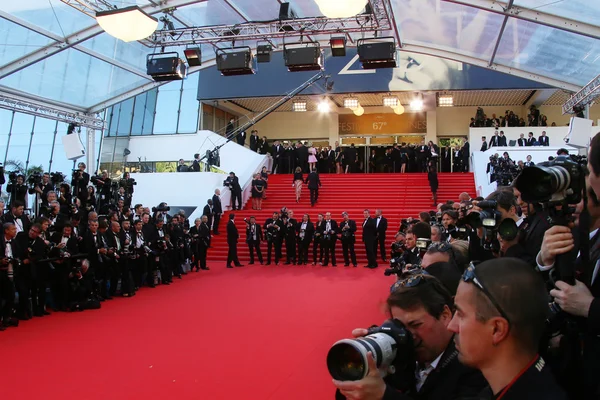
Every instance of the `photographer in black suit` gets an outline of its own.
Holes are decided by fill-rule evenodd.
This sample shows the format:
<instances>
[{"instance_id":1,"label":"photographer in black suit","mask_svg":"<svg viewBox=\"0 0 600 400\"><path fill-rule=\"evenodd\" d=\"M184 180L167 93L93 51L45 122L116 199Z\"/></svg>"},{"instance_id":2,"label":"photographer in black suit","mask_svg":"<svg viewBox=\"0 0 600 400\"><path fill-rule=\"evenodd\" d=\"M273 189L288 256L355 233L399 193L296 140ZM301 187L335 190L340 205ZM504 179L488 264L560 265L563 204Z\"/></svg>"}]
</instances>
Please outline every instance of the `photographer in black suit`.
<instances>
[{"instance_id":1,"label":"photographer in black suit","mask_svg":"<svg viewBox=\"0 0 600 400\"><path fill-rule=\"evenodd\" d=\"M349 219L349 216L347 212L342 212L343 221L339 224L339 231L341 235L342 246L343 248L344 266L350 266L350 260L352 261L353 267L357 267L356 255L354 246L356 241L355 234L357 229L356 222L353 220Z\"/></svg>"},{"instance_id":2,"label":"photographer in black suit","mask_svg":"<svg viewBox=\"0 0 600 400\"><path fill-rule=\"evenodd\" d=\"M377 259L376 258L375 248L377 237L377 228L375 219L371 218L370 212L367 208L364 212L364 220L362 226L363 229L362 234L362 239L365 247L368 263L365 267L373 269L378 267Z\"/></svg>"},{"instance_id":3,"label":"photographer in black suit","mask_svg":"<svg viewBox=\"0 0 600 400\"><path fill-rule=\"evenodd\" d=\"M14 223L6 222L2 224L2 233L0 236L0 318L2 323L0 326L0 331L5 330L8 326L18 326L18 321L12 319L12 312L14 307L15 297L15 291L14 274L16 269L18 269L18 264L14 259L18 258L19 254L18 246L15 240L17 233L16 227Z\"/></svg>"},{"instance_id":4,"label":"photographer in black suit","mask_svg":"<svg viewBox=\"0 0 600 400\"><path fill-rule=\"evenodd\" d=\"M437 278L427 275L415 275L409 280L399 281L387 300L388 310L392 318L399 320L413 336L416 347L415 352L417 363L415 371L416 382L401 382L391 374L385 381L381 377L370 352L368 356L369 364L369 372L364 379L357 381L334 381L334 385L340 390L336 394L336 399L403 400L432 400L475 399L487 384L480 372L462 365L459 361L453 333L447 329L452 319L453 305L453 297ZM355 329L352 333L355 338L367 335L367 329ZM412 387L401 392L397 388L405 388Z\"/></svg>"},{"instance_id":5,"label":"photographer in black suit","mask_svg":"<svg viewBox=\"0 0 600 400\"><path fill-rule=\"evenodd\" d=\"M279 217L279 212L274 212L272 218L267 219L263 227L268 245L267 246L267 261L266 265L270 265L272 256L273 246L275 249L275 263L277 266L281 257L282 242L283 230L283 223Z\"/></svg>"},{"instance_id":6,"label":"photographer in black suit","mask_svg":"<svg viewBox=\"0 0 600 400\"><path fill-rule=\"evenodd\" d=\"M238 177L236 176L234 172L230 172L229 176L224 182L224 186L228 186L231 191L231 198L232 210L236 210L236 200L237 202L237 210L241 210L242 204L242 190L239 181Z\"/></svg>"},{"instance_id":7,"label":"photographer in black suit","mask_svg":"<svg viewBox=\"0 0 600 400\"><path fill-rule=\"evenodd\" d=\"M307 265L308 261L308 253L310 245L315 229L312 223L308 214L304 214L302 220L297 224L297 228L299 248L298 265ZM316 256L316 250L315 253Z\"/></svg>"},{"instance_id":8,"label":"photographer in black suit","mask_svg":"<svg viewBox=\"0 0 600 400\"><path fill-rule=\"evenodd\" d=\"M323 266L327 266L329 261L329 257L331 256L332 266L336 266L335 248L337 240L337 233L338 229L337 222L331 219L331 213L327 212L325 216L325 220L323 224L322 246L324 250L325 255L324 256Z\"/></svg>"},{"instance_id":9,"label":"photographer in black suit","mask_svg":"<svg viewBox=\"0 0 600 400\"><path fill-rule=\"evenodd\" d=\"M247 224L246 231L246 242L248 245L250 257L250 261L249 265L254 264L254 252L255 250L259 261L262 266L263 262L263 259L260 247L261 242L263 239L263 233L260 225L256 224L256 218L252 215L249 222L244 219Z\"/></svg>"},{"instance_id":10,"label":"photographer in black suit","mask_svg":"<svg viewBox=\"0 0 600 400\"><path fill-rule=\"evenodd\" d=\"M227 225L227 243L229 247L228 253L227 264L227 268L234 268L231 264L233 262L237 268L243 266L239 261L237 253L237 244L239 237L239 233L234 221L235 216L234 212L229 215L229 221Z\"/></svg>"},{"instance_id":11,"label":"photographer in black suit","mask_svg":"<svg viewBox=\"0 0 600 400\"><path fill-rule=\"evenodd\" d=\"M71 184L72 186L74 196L80 199L81 204L85 204L87 199L89 195L87 186L88 186L90 179L90 175L85 172L86 165L82 162L78 164L78 170L73 171Z\"/></svg>"}]
</instances>

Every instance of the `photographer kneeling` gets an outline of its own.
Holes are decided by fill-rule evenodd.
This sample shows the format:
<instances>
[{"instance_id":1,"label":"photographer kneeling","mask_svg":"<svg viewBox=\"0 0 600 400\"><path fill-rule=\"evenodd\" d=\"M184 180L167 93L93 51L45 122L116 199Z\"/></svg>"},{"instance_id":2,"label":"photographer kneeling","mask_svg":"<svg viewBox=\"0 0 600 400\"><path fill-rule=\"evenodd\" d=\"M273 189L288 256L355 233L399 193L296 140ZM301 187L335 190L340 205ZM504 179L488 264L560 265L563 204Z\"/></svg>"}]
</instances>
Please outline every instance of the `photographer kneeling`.
<instances>
[{"instance_id":1,"label":"photographer kneeling","mask_svg":"<svg viewBox=\"0 0 600 400\"><path fill-rule=\"evenodd\" d=\"M453 334L447 328L452 318L453 300L446 288L434 277L426 275L415 275L405 280L396 282L394 291L388 296L387 305L391 318L403 324L412 336L417 364L413 368L410 364L406 365L410 373L406 378L416 378L416 382L394 382L398 380L393 373L384 381L370 352L368 356L368 371L363 379L356 381L342 381L334 380L334 384L339 390L336 394L336 399L368 400L453 399L460 399L474 397L486 386L486 382L478 371L464 366L459 362L453 340ZM355 337L365 336L369 332L365 329L357 329L352 332ZM402 347L398 346L398 359L411 359L401 352ZM402 392L395 388L409 388ZM396 368L397 373L402 368Z\"/></svg>"}]
</instances>

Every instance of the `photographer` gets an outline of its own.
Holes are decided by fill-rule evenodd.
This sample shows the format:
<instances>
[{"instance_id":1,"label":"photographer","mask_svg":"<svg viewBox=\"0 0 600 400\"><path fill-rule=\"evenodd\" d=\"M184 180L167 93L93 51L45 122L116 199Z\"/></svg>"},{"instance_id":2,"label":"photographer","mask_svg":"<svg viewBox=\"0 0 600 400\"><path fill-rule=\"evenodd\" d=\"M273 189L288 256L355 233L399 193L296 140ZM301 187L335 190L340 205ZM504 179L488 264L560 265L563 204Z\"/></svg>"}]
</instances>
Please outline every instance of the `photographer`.
<instances>
[{"instance_id":1,"label":"photographer","mask_svg":"<svg viewBox=\"0 0 600 400\"><path fill-rule=\"evenodd\" d=\"M9 174L9 183L6 188L6 192L10 193L10 197L9 204L11 205L15 203L16 201L26 205L26 197L28 192L27 187L24 183L24 176L19 174L18 176L14 171Z\"/></svg>"},{"instance_id":2,"label":"photographer","mask_svg":"<svg viewBox=\"0 0 600 400\"><path fill-rule=\"evenodd\" d=\"M132 197L134 192L134 186L138 184L134 179L130 177L130 172L125 172L122 178L119 182L119 187L124 189L123 197L124 203L124 208L131 208Z\"/></svg>"},{"instance_id":3,"label":"photographer","mask_svg":"<svg viewBox=\"0 0 600 400\"><path fill-rule=\"evenodd\" d=\"M389 376L387 385L382 378L370 352L368 356L369 364L368 376L359 381L334 381L334 385L340 390L336 395L337 399L391 400L395 399L402 400L418 399L425 400L442 400L475 398L487 384L478 371L462 365L459 361L453 333L447 330L452 319L453 305L452 296L436 277L424 275L416 275L406 280L397 282L396 288L388 297L387 304L390 317L401 322L412 335L417 363L414 373L416 380L414 387L403 392L396 390L395 386L410 386L405 382L392 382L394 375ZM355 329L352 334L358 338L367 334L366 329Z\"/></svg>"},{"instance_id":4,"label":"photographer","mask_svg":"<svg viewBox=\"0 0 600 400\"><path fill-rule=\"evenodd\" d=\"M39 236L42 231L41 225L36 223L31 226L27 232L19 232L15 239L19 253L13 255L22 261L15 272L15 282L17 290L19 294L18 315L19 319L26 320L30 319L34 315L41 317L42 313L39 308L45 306L45 292L44 288L40 286L40 281L38 278L39 270L45 266L38 262L47 256L46 251L47 247Z\"/></svg>"},{"instance_id":5,"label":"photographer","mask_svg":"<svg viewBox=\"0 0 600 400\"><path fill-rule=\"evenodd\" d=\"M17 233L16 226L12 223L3 223L2 228L3 231L0 238L0 320L1 318L0 332L10 326L18 326L18 320L13 320L12 316L15 300L15 292L14 275L15 271L18 267L18 246L15 240Z\"/></svg>"},{"instance_id":6,"label":"photographer","mask_svg":"<svg viewBox=\"0 0 600 400\"><path fill-rule=\"evenodd\" d=\"M249 222L244 219L247 224L246 231L246 242L248 245L250 257L250 261L249 265L254 265L254 252L256 252L257 258L261 265L263 265L263 259L260 247L261 242L263 239L263 233L260 225L256 224L256 218L252 215Z\"/></svg>"},{"instance_id":7,"label":"photographer","mask_svg":"<svg viewBox=\"0 0 600 400\"><path fill-rule=\"evenodd\" d=\"M592 138L588 154L588 169L590 174L588 178L591 187L595 193L597 197L600 197L600 131Z\"/></svg>"},{"instance_id":8,"label":"photographer","mask_svg":"<svg viewBox=\"0 0 600 400\"><path fill-rule=\"evenodd\" d=\"M282 243L283 223L279 217L279 213L274 211L273 217L266 220L263 229L266 233L267 247L267 261L266 266L271 264L273 245L275 248L275 264L278 265L281 255Z\"/></svg>"},{"instance_id":9,"label":"photographer","mask_svg":"<svg viewBox=\"0 0 600 400\"><path fill-rule=\"evenodd\" d=\"M78 163L78 169L73 171L71 183L73 191L74 196L80 199L81 204L87 204L86 201L88 197L88 191L87 187L89 183L90 179L90 175L84 171L86 167L85 163Z\"/></svg>"},{"instance_id":10,"label":"photographer","mask_svg":"<svg viewBox=\"0 0 600 400\"><path fill-rule=\"evenodd\" d=\"M405 250L406 250L405 246L406 236L403 232L398 232L395 237L395 241L391 244L390 259L395 259L393 258L401 257Z\"/></svg>"},{"instance_id":11,"label":"photographer","mask_svg":"<svg viewBox=\"0 0 600 400\"><path fill-rule=\"evenodd\" d=\"M329 259L331 256L332 266L337 266L336 262L335 251L336 244L337 240L337 233L338 229L337 222L331 219L331 213L327 212L325 215L325 220L323 225L322 240L322 246L324 250L324 255L323 266L327 266L329 262Z\"/></svg>"},{"instance_id":12,"label":"photographer","mask_svg":"<svg viewBox=\"0 0 600 400\"><path fill-rule=\"evenodd\" d=\"M308 261L308 254L311 241L315 232L315 229L312 223L308 214L303 214L302 221L297 224L298 244L299 249L298 262L299 265L307 265ZM313 254L315 261L312 265L315 265L316 259L316 245L315 245ZM323 215L320 215L321 220Z\"/></svg>"},{"instance_id":13,"label":"photographer","mask_svg":"<svg viewBox=\"0 0 600 400\"><path fill-rule=\"evenodd\" d=\"M405 243L406 250L403 255L403 261L407 264L415 265L416 264L420 264L421 260L421 253L422 249L417 248L417 240L423 239L430 240L431 236L431 230L430 226L424 223L419 222L407 230L406 235L406 245Z\"/></svg>"},{"instance_id":14,"label":"photographer","mask_svg":"<svg viewBox=\"0 0 600 400\"><path fill-rule=\"evenodd\" d=\"M287 215L283 216L283 228L282 237L284 238L286 250L286 260L285 265L289 265L290 263L295 265L297 260L296 247L296 234L297 226L298 222L293 217L293 211L289 210Z\"/></svg>"},{"instance_id":15,"label":"photographer","mask_svg":"<svg viewBox=\"0 0 600 400\"><path fill-rule=\"evenodd\" d=\"M29 190L30 195L35 193L40 204L48 203L47 194L54 189L54 186L50 180L50 174L46 172L41 177L41 181L37 183L34 183L32 189Z\"/></svg>"},{"instance_id":16,"label":"photographer","mask_svg":"<svg viewBox=\"0 0 600 400\"><path fill-rule=\"evenodd\" d=\"M341 235L342 246L343 250L344 262L344 266L349 266L350 260L352 261L353 267L357 267L355 248L354 248L356 239L355 237L355 233L357 229L356 222L353 220L349 219L349 216L347 212L342 213L343 220L339 226L339 231Z\"/></svg>"},{"instance_id":17,"label":"photographer","mask_svg":"<svg viewBox=\"0 0 600 400\"><path fill-rule=\"evenodd\" d=\"M234 172L230 172L229 176L223 183L223 185L228 187L231 192L231 204L232 210L236 210L236 201L237 203L237 210L241 210L242 204L242 190L239 181L238 177L236 176Z\"/></svg>"}]
</instances>

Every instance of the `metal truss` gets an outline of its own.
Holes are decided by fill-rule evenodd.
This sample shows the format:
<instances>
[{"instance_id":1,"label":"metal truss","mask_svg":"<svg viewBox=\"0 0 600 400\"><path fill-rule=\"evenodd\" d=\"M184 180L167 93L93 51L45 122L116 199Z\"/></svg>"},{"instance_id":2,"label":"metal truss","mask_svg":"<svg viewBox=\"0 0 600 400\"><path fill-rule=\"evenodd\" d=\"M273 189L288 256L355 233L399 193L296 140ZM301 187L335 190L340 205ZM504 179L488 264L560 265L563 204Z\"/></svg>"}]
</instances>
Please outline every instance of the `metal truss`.
<instances>
[{"instance_id":1,"label":"metal truss","mask_svg":"<svg viewBox=\"0 0 600 400\"><path fill-rule=\"evenodd\" d=\"M575 114L574 107L584 107L591 103L600 96L600 75L598 75L580 90L576 93L563 104L562 109L563 114Z\"/></svg>"},{"instance_id":2,"label":"metal truss","mask_svg":"<svg viewBox=\"0 0 600 400\"><path fill-rule=\"evenodd\" d=\"M93 18L96 16L96 12L101 11L107 11L117 8L108 2L104 0L60 0L60 1Z\"/></svg>"},{"instance_id":3,"label":"metal truss","mask_svg":"<svg viewBox=\"0 0 600 400\"><path fill-rule=\"evenodd\" d=\"M211 44L215 46L223 42L251 40L264 40L276 38L305 37L312 35L327 35L339 33L373 33L377 31L389 31L394 29L387 12L389 0L371 0L372 14L364 14L346 18L335 18L317 17L301 18L289 20L277 20L262 22L246 22L240 24L185 28L170 30L162 30L155 32L151 39L157 47L164 47L197 44Z\"/></svg>"},{"instance_id":4,"label":"metal truss","mask_svg":"<svg viewBox=\"0 0 600 400\"><path fill-rule=\"evenodd\" d=\"M0 93L0 108L36 116L67 123L73 123L79 126L91 129L98 130L104 129L106 124L103 118L93 114L80 113L76 113L32 102L2 93Z\"/></svg>"}]
</instances>

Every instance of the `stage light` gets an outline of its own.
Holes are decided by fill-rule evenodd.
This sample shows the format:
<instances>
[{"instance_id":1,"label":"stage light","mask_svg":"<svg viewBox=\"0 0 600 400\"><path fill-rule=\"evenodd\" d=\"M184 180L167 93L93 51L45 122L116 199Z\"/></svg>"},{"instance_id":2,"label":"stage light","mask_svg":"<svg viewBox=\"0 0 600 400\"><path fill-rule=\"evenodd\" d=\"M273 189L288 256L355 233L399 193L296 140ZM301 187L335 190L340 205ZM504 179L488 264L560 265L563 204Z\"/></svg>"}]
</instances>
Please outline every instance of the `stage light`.
<instances>
[{"instance_id":1,"label":"stage light","mask_svg":"<svg viewBox=\"0 0 600 400\"><path fill-rule=\"evenodd\" d=\"M399 103L398 97L394 96L384 96L383 99L383 105L384 107L388 107L395 108Z\"/></svg>"},{"instance_id":2,"label":"stage light","mask_svg":"<svg viewBox=\"0 0 600 400\"><path fill-rule=\"evenodd\" d=\"M450 95L439 95L438 98L438 106L441 107L452 107L453 105L453 97Z\"/></svg>"},{"instance_id":3,"label":"stage light","mask_svg":"<svg viewBox=\"0 0 600 400\"><path fill-rule=\"evenodd\" d=\"M201 51L199 47L189 47L184 50L184 54L188 63L189 66L200 66L202 57L201 56Z\"/></svg>"},{"instance_id":4,"label":"stage light","mask_svg":"<svg viewBox=\"0 0 600 400\"><path fill-rule=\"evenodd\" d=\"M272 47L270 44L264 44L262 45L257 45L256 58L258 63L266 63L270 62L271 59Z\"/></svg>"},{"instance_id":5,"label":"stage light","mask_svg":"<svg viewBox=\"0 0 600 400\"><path fill-rule=\"evenodd\" d=\"M346 108L355 109L359 107L359 102L358 98L348 98L344 99L344 107Z\"/></svg>"},{"instance_id":6,"label":"stage light","mask_svg":"<svg viewBox=\"0 0 600 400\"><path fill-rule=\"evenodd\" d=\"M129 42L139 40L146 38L156 31L158 24L158 20L147 14L138 6L131 6L119 9L99 12L96 13L96 19L98 23L106 33L125 42Z\"/></svg>"},{"instance_id":7,"label":"stage light","mask_svg":"<svg viewBox=\"0 0 600 400\"><path fill-rule=\"evenodd\" d=\"M395 68L396 66L396 50L395 39L392 37L383 37L381 38L358 39L357 44L357 50L362 67L364 69Z\"/></svg>"},{"instance_id":8,"label":"stage light","mask_svg":"<svg viewBox=\"0 0 600 400\"><path fill-rule=\"evenodd\" d=\"M423 109L424 104L422 99L418 98L416 98L411 101L410 106L413 111L422 111Z\"/></svg>"},{"instance_id":9,"label":"stage light","mask_svg":"<svg viewBox=\"0 0 600 400\"><path fill-rule=\"evenodd\" d=\"M330 105L326 99L323 99L318 105L318 111L322 113L329 113L331 108Z\"/></svg>"},{"instance_id":10,"label":"stage light","mask_svg":"<svg viewBox=\"0 0 600 400\"><path fill-rule=\"evenodd\" d=\"M337 37L332 37L330 40L330 45L333 58L334 57L345 57L346 53L346 37L344 36L341 36Z\"/></svg>"},{"instance_id":11,"label":"stage light","mask_svg":"<svg viewBox=\"0 0 600 400\"><path fill-rule=\"evenodd\" d=\"M253 56L250 47L246 46L237 47L226 49L217 49L215 53L216 57L217 68L221 73L224 76L247 75L255 73L253 62Z\"/></svg>"},{"instance_id":12,"label":"stage light","mask_svg":"<svg viewBox=\"0 0 600 400\"><path fill-rule=\"evenodd\" d=\"M171 81L184 79L187 75L187 65L179 57L177 52L170 52L164 53L151 54L147 56L147 73L156 81Z\"/></svg>"},{"instance_id":13,"label":"stage light","mask_svg":"<svg viewBox=\"0 0 600 400\"><path fill-rule=\"evenodd\" d=\"M362 12L365 8L369 0L347 0L343 1L337 0L314 0L325 17L332 18L345 18L352 17Z\"/></svg>"},{"instance_id":14,"label":"stage light","mask_svg":"<svg viewBox=\"0 0 600 400\"><path fill-rule=\"evenodd\" d=\"M284 62L290 72L309 71L317 71L323 69L324 61L323 54L321 51L319 43L315 42L310 42L306 43L298 43L284 44L283 48Z\"/></svg>"},{"instance_id":15,"label":"stage light","mask_svg":"<svg viewBox=\"0 0 600 400\"><path fill-rule=\"evenodd\" d=\"M364 113L364 108L361 106L360 106L353 110L353 111L356 116L362 116Z\"/></svg>"},{"instance_id":16,"label":"stage light","mask_svg":"<svg viewBox=\"0 0 600 400\"><path fill-rule=\"evenodd\" d=\"M306 101L294 101L292 105L292 110L295 112L306 112L307 110L307 105Z\"/></svg>"},{"instance_id":17,"label":"stage light","mask_svg":"<svg viewBox=\"0 0 600 400\"><path fill-rule=\"evenodd\" d=\"M394 109L395 114L400 115L404 113L405 112L405 108L399 103Z\"/></svg>"}]
</instances>

